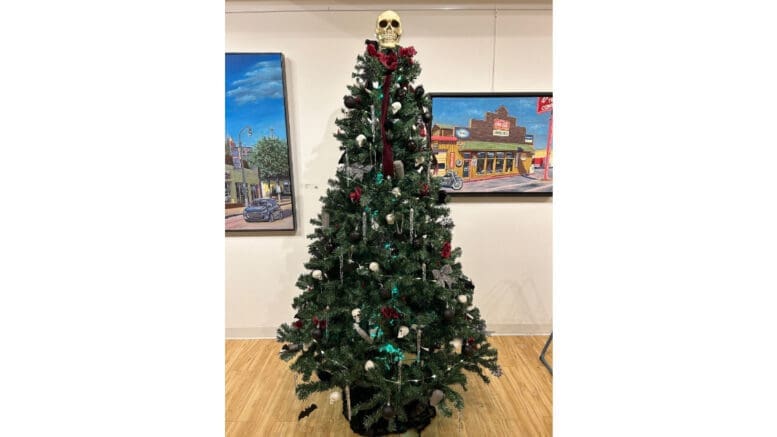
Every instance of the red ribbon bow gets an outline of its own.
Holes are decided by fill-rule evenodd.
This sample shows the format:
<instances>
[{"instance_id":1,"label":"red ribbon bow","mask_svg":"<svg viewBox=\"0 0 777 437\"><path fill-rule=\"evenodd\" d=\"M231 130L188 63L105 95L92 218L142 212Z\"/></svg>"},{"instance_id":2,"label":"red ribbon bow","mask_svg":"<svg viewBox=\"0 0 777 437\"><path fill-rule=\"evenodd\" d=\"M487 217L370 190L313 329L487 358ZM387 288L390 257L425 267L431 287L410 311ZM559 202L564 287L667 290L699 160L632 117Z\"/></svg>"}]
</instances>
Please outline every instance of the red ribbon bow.
<instances>
[{"instance_id":1,"label":"red ribbon bow","mask_svg":"<svg viewBox=\"0 0 777 437\"><path fill-rule=\"evenodd\" d=\"M442 257L445 258L449 258L451 254L451 245L449 242L445 242L442 247L441 252Z\"/></svg>"},{"instance_id":2,"label":"red ribbon bow","mask_svg":"<svg viewBox=\"0 0 777 437\"><path fill-rule=\"evenodd\" d=\"M349 197L352 202L357 202L361 199L362 190L359 186L355 187L354 191L349 194Z\"/></svg>"}]
</instances>

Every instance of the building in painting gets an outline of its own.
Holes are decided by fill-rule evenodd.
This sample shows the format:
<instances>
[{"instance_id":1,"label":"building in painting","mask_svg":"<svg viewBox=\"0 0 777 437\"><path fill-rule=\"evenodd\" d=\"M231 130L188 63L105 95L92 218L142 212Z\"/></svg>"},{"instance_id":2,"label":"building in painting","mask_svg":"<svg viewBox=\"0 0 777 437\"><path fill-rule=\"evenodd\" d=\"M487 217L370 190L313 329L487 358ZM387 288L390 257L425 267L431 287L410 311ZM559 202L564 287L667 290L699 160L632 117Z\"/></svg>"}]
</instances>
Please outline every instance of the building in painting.
<instances>
[{"instance_id":1,"label":"building in painting","mask_svg":"<svg viewBox=\"0 0 777 437\"><path fill-rule=\"evenodd\" d=\"M254 199L276 195L291 196L290 178L282 178L273 180L259 179L258 171L256 166L250 166L248 162L252 148L247 146L238 147L230 137L225 142L225 205L242 205Z\"/></svg>"},{"instance_id":2,"label":"building in painting","mask_svg":"<svg viewBox=\"0 0 777 437\"><path fill-rule=\"evenodd\" d=\"M486 112L484 120L471 119L468 127L440 124L433 124L431 131L431 145L437 159L437 173L442 175L451 170L465 181L488 179L498 177L528 174L533 172L533 160L535 153L532 135L527 135L526 128L518 125L515 117L510 116L504 106L500 106L495 112Z\"/></svg>"}]
</instances>

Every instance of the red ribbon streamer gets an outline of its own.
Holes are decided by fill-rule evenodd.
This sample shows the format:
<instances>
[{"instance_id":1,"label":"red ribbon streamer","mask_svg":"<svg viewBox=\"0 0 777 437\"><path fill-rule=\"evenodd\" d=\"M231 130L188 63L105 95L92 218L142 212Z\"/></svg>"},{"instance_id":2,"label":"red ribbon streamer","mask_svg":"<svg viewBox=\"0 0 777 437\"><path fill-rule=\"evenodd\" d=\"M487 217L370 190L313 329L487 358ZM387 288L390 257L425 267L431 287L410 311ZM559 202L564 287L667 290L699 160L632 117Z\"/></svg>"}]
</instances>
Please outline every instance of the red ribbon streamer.
<instances>
[{"instance_id":1,"label":"red ribbon streamer","mask_svg":"<svg viewBox=\"0 0 777 437\"><path fill-rule=\"evenodd\" d=\"M383 85L383 96L380 121L381 125L381 133L383 145L382 162L382 171L385 176L394 176L393 159L393 151L392 146L386 137L385 123L388 115L388 107L390 99L390 89L392 73L398 66L399 57L407 58L412 64L412 58L417 52L413 47L399 48L398 55L394 52L384 53L380 52L375 46L368 41L367 47L367 51L370 56L377 58L386 67L387 71Z\"/></svg>"},{"instance_id":2,"label":"red ribbon streamer","mask_svg":"<svg viewBox=\"0 0 777 437\"><path fill-rule=\"evenodd\" d=\"M381 134L383 143L382 170L384 176L394 176L393 161L393 151L392 146L388 141L386 134L385 125L390 97L390 89L392 74L392 70L388 70L386 74L383 85L383 97L380 122L381 126Z\"/></svg>"}]
</instances>

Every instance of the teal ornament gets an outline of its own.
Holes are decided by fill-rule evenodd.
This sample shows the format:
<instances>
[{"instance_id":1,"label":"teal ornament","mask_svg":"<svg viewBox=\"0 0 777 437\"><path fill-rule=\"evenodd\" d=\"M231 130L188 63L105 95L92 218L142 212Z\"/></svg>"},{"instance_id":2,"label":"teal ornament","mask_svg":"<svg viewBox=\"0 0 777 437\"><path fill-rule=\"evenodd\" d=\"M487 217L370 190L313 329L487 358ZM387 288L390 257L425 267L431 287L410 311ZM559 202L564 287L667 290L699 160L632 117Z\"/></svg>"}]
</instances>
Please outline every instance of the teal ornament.
<instances>
[{"instance_id":1,"label":"teal ornament","mask_svg":"<svg viewBox=\"0 0 777 437\"><path fill-rule=\"evenodd\" d=\"M384 249L389 252L390 256L391 254L391 259L395 259L399 256L396 255L391 253L395 253L392 248L389 242L384 245Z\"/></svg>"},{"instance_id":2,"label":"teal ornament","mask_svg":"<svg viewBox=\"0 0 777 437\"><path fill-rule=\"evenodd\" d=\"M372 328L370 331L370 335L372 339L376 339L377 337L381 337L383 336L383 332L381 328L379 327L377 327L377 328L373 330Z\"/></svg>"},{"instance_id":3,"label":"teal ornament","mask_svg":"<svg viewBox=\"0 0 777 437\"><path fill-rule=\"evenodd\" d=\"M383 183L384 177L382 173L380 172L378 172L375 177L376 184L379 185Z\"/></svg>"},{"instance_id":4,"label":"teal ornament","mask_svg":"<svg viewBox=\"0 0 777 437\"><path fill-rule=\"evenodd\" d=\"M398 288L395 284L392 288L391 293L392 293L392 297L397 297L399 292L398 289Z\"/></svg>"},{"instance_id":5,"label":"teal ornament","mask_svg":"<svg viewBox=\"0 0 777 437\"><path fill-rule=\"evenodd\" d=\"M397 348L391 343L388 343L378 348L379 352L385 352L393 361L398 362L403 360L404 356L401 350Z\"/></svg>"}]
</instances>

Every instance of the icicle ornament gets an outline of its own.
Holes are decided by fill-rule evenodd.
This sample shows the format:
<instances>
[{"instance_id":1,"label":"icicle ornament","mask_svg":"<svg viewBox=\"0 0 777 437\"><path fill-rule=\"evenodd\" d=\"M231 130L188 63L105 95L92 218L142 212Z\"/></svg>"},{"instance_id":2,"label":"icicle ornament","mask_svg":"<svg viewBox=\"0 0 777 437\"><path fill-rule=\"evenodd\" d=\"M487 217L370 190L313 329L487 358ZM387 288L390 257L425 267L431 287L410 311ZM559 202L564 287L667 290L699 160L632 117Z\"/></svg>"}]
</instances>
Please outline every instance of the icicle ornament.
<instances>
[{"instance_id":1,"label":"icicle ornament","mask_svg":"<svg viewBox=\"0 0 777 437\"><path fill-rule=\"evenodd\" d=\"M410 237L411 239L414 238L414 210L412 207L410 210L410 217L409 222L410 230L409 228L410 233Z\"/></svg>"},{"instance_id":2,"label":"icicle ornament","mask_svg":"<svg viewBox=\"0 0 777 437\"><path fill-rule=\"evenodd\" d=\"M421 343L422 329L419 327L417 330L417 347L416 362L420 362L421 352Z\"/></svg>"},{"instance_id":3,"label":"icicle ornament","mask_svg":"<svg viewBox=\"0 0 777 437\"><path fill-rule=\"evenodd\" d=\"M362 212L362 236L365 241L366 241L367 237L367 217L366 212Z\"/></svg>"},{"instance_id":4,"label":"icicle ornament","mask_svg":"<svg viewBox=\"0 0 777 437\"><path fill-rule=\"evenodd\" d=\"M371 123L372 141L370 144L370 151L369 155L370 157L370 161L372 165L376 165L372 151L374 146L372 145L376 143L376 124L377 120L375 116L375 106L371 104Z\"/></svg>"}]
</instances>

